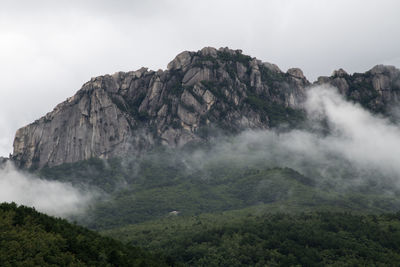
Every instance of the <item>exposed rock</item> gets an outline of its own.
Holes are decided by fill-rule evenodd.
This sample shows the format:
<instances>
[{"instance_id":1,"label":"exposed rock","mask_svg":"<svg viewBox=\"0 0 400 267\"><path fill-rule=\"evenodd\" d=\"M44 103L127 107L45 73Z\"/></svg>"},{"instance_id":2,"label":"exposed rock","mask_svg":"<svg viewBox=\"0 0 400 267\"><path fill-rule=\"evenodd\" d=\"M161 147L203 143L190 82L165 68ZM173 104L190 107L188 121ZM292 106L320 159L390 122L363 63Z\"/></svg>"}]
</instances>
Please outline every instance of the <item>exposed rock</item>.
<instances>
[{"instance_id":1,"label":"exposed rock","mask_svg":"<svg viewBox=\"0 0 400 267\"><path fill-rule=\"evenodd\" d=\"M237 74L238 72L238 78L240 79L244 79L246 75L247 71L247 69L242 63L238 62L236 64Z\"/></svg>"},{"instance_id":2,"label":"exposed rock","mask_svg":"<svg viewBox=\"0 0 400 267\"><path fill-rule=\"evenodd\" d=\"M195 124L196 124L197 120L197 115L189 111L181 105L178 105L178 110L177 114L181 121L186 124L186 125L191 126Z\"/></svg>"},{"instance_id":3,"label":"exposed rock","mask_svg":"<svg viewBox=\"0 0 400 267\"><path fill-rule=\"evenodd\" d=\"M204 47L204 48L200 50L201 55L204 56L208 56L217 57L217 54L218 50L212 47Z\"/></svg>"},{"instance_id":4,"label":"exposed rock","mask_svg":"<svg viewBox=\"0 0 400 267\"><path fill-rule=\"evenodd\" d=\"M305 75L304 77L302 70L298 68L291 68L287 70L287 73L292 76L296 78L303 79L305 79Z\"/></svg>"},{"instance_id":5,"label":"exposed rock","mask_svg":"<svg viewBox=\"0 0 400 267\"><path fill-rule=\"evenodd\" d=\"M26 168L39 168L88 159L92 157L109 158L136 155L157 145L166 145L172 147L181 146L191 142L205 141L208 137L201 130L217 127L228 133L236 133L248 128L257 129L267 129L283 123L294 126L301 113L306 87L310 85L300 69L293 68L284 73L275 65L243 55L241 51L224 48L216 49L207 47L197 52L182 52L168 66L168 70L155 72L144 68L134 71L96 77L85 83L76 94L54 108L54 110L38 120L18 130L15 137L12 159L20 166ZM350 75L341 69L335 71L331 77L319 77L316 84L330 84L338 88L339 92L348 98L375 112L389 113L392 105L397 105L400 98L400 71L392 66L379 65L362 74L358 73Z\"/></svg>"},{"instance_id":6,"label":"exposed rock","mask_svg":"<svg viewBox=\"0 0 400 267\"><path fill-rule=\"evenodd\" d=\"M272 71L279 73L283 73L282 72L279 67L275 64L270 63L266 62L263 62L263 65Z\"/></svg>"},{"instance_id":7,"label":"exposed rock","mask_svg":"<svg viewBox=\"0 0 400 267\"><path fill-rule=\"evenodd\" d=\"M329 84L337 88L341 94L345 96L348 99L359 103L366 108L374 112L389 115L392 109L399 104L400 90L400 71L393 66L377 65L370 70L364 73L355 73L351 76L342 69L333 72L332 77L319 77L316 84Z\"/></svg>"},{"instance_id":8,"label":"exposed rock","mask_svg":"<svg viewBox=\"0 0 400 267\"><path fill-rule=\"evenodd\" d=\"M129 72L118 72L112 75L106 75L93 78L88 82L72 97L55 107L53 111L33 123L18 130L14 142L13 160L20 166L26 168L39 168L88 159L92 157L108 158L134 155L158 145L181 146L189 142L206 140L207 136L199 135L201 128L217 127L227 132L235 133L247 128L264 129L283 123L294 123L285 109L299 110L305 94L305 88L310 84L299 69L290 69L287 76L276 66L242 54L242 50L233 50L226 48L218 49L207 47L197 52L182 52L168 64L168 70L155 72L144 68ZM271 107L281 107L282 115L272 111Z\"/></svg>"},{"instance_id":9,"label":"exposed rock","mask_svg":"<svg viewBox=\"0 0 400 267\"><path fill-rule=\"evenodd\" d=\"M348 75L348 73L341 68L339 70L335 70L332 75L334 77L344 77Z\"/></svg>"},{"instance_id":10,"label":"exposed rock","mask_svg":"<svg viewBox=\"0 0 400 267\"><path fill-rule=\"evenodd\" d=\"M201 81L208 81L212 80L213 76L213 73L211 69L205 68L194 68L189 70L188 70L183 78L182 83L187 86L191 86Z\"/></svg>"},{"instance_id":11,"label":"exposed rock","mask_svg":"<svg viewBox=\"0 0 400 267\"><path fill-rule=\"evenodd\" d=\"M190 65L192 59L191 52L187 51L184 51L176 56L174 60L169 63L167 67L169 71L170 70L174 69L176 70L180 69L183 70L188 66Z\"/></svg>"},{"instance_id":12,"label":"exposed rock","mask_svg":"<svg viewBox=\"0 0 400 267\"><path fill-rule=\"evenodd\" d=\"M200 114L204 112L204 108L202 106L196 99L193 95L192 93L191 93L187 90L185 90L181 96L181 102L187 106L192 107L196 112Z\"/></svg>"}]
</instances>

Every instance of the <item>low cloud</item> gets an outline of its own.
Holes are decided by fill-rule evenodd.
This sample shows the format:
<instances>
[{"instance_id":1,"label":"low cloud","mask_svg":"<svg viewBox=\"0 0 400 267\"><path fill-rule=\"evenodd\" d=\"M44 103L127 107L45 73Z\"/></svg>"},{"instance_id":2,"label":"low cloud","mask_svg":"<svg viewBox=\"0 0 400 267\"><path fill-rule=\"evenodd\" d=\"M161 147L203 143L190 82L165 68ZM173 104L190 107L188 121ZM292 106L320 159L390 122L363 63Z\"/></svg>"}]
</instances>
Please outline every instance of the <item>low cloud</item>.
<instances>
[{"instance_id":1,"label":"low cloud","mask_svg":"<svg viewBox=\"0 0 400 267\"><path fill-rule=\"evenodd\" d=\"M177 151L175 156L178 161L170 160L171 154L168 154L168 162L183 163L187 172L203 172L204 178L209 179L207 172L209 166L266 167L289 167L315 180L317 185L337 190L355 190L361 187L379 193L398 192L400 183L400 126L383 117L372 114L357 104L345 100L334 88L327 86L317 86L309 89L307 99L304 105L308 115L307 128L283 132L268 130L248 130L236 136L222 137L213 140L211 145L191 151ZM16 170L10 162L0 169L0 202L7 201L34 207L38 210L49 214L63 217L82 214L96 196L93 191L78 189L70 184L40 179L32 175ZM150 160L161 161L166 160L163 154L157 155ZM139 174L130 173L133 177Z\"/></svg>"},{"instance_id":2,"label":"low cloud","mask_svg":"<svg viewBox=\"0 0 400 267\"><path fill-rule=\"evenodd\" d=\"M226 137L218 139L209 150L199 149L192 153L185 154L183 158L189 170L202 170L205 166L218 163L253 167L261 166L280 167L290 167L312 178L316 179L317 183L333 186L337 189L352 189L356 186L363 186L373 184L384 190L397 189L400 181L400 158L398 154L400 150L400 126L391 122L387 119L370 113L359 105L345 100L334 87L324 86L317 86L309 89L305 107L308 115L307 130L292 130L288 132L280 132L268 130L248 130L235 137Z\"/></svg>"},{"instance_id":3,"label":"low cloud","mask_svg":"<svg viewBox=\"0 0 400 267\"><path fill-rule=\"evenodd\" d=\"M359 105L346 101L332 88L321 87L317 87L309 91L307 105L306 105L308 113L313 117L326 117L331 131L330 135L318 139L319 150L331 152L343 157L354 164L366 169L379 169L382 173L400 175L400 159L398 156L400 149L400 129L399 125L391 123L388 119L379 116L373 115Z\"/></svg>"},{"instance_id":4,"label":"low cloud","mask_svg":"<svg viewBox=\"0 0 400 267\"><path fill-rule=\"evenodd\" d=\"M87 190L81 190L76 188L70 184L53 181L49 181L37 178L33 175L17 170L11 162L6 162L0 169L0 202L14 202L18 204L33 207L37 210L53 216L66 217L73 215L78 215L84 213L86 209L94 197L94 193Z\"/></svg>"}]
</instances>

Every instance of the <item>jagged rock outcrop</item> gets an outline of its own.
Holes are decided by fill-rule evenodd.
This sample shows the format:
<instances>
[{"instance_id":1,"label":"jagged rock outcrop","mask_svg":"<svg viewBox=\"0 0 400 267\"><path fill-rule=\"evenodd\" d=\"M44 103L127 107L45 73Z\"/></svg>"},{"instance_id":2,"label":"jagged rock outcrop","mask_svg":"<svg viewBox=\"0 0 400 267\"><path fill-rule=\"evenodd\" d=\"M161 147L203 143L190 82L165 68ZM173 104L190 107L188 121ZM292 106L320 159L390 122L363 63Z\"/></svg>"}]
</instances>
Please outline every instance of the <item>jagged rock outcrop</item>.
<instances>
[{"instance_id":1,"label":"jagged rock outcrop","mask_svg":"<svg viewBox=\"0 0 400 267\"><path fill-rule=\"evenodd\" d=\"M233 134L245 129L266 129L283 124L293 126L304 118L304 112L301 107L305 94L306 87L310 85L299 68L291 68L285 74L276 65L258 60L242 54L241 50L218 49L208 47L196 52L184 51L168 64L167 70L152 71L145 68L130 72L123 72L91 78L75 95L59 105L50 113L29 125L18 130L15 137L12 159L19 166L25 168L39 168L83 160L93 157L108 158L135 155L159 145L174 147L209 139L210 129L218 128ZM350 75L340 68L329 77L319 77L315 84L329 84L337 87L340 93L374 112L388 114L393 106L398 104L400 88L400 71L392 66L379 65L364 73L357 73Z\"/></svg>"},{"instance_id":2,"label":"jagged rock outcrop","mask_svg":"<svg viewBox=\"0 0 400 267\"><path fill-rule=\"evenodd\" d=\"M364 73L355 73L350 75L342 69L337 70L333 72L332 76L328 77L319 77L316 84L329 84L335 87L348 99L361 104L364 107L376 113L381 113L389 116L391 111L399 103L400 97L400 70L392 66L378 65Z\"/></svg>"},{"instance_id":3,"label":"jagged rock outcrop","mask_svg":"<svg viewBox=\"0 0 400 267\"><path fill-rule=\"evenodd\" d=\"M26 168L38 168L83 160L92 157L107 158L135 154L159 144L175 147L183 145L189 142L207 139L208 130L213 127L232 132L237 132L247 128L268 128L283 122L291 124L301 117L300 106L305 96L305 88L310 84L299 69L291 69L285 74L276 65L263 62L242 54L241 50L218 49L207 47L197 52L184 51L168 64L168 70L151 71L145 68L130 72L120 72L93 78L82 87L75 95L59 105L51 112L33 123L18 130L14 142L13 160L20 166Z\"/></svg>"}]
</instances>

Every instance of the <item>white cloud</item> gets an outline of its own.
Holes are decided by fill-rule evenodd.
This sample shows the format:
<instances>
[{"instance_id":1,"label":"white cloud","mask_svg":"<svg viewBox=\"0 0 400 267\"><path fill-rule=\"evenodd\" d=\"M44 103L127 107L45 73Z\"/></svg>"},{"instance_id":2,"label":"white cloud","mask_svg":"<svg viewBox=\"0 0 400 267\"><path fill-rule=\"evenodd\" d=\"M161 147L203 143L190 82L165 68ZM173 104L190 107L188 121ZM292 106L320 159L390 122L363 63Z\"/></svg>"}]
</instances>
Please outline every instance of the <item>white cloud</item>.
<instances>
[{"instance_id":1,"label":"white cloud","mask_svg":"<svg viewBox=\"0 0 400 267\"><path fill-rule=\"evenodd\" d=\"M224 162L230 165L242 165L247 166L260 164L269 166L290 167L314 179L335 184L340 188L350 188L355 184L359 185L367 183L372 179L378 184L384 186L394 186L393 189L399 189L400 181L400 159L398 155L400 148L400 126L392 124L388 120L375 116L357 104L346 101L334 88L326 86L318 86L309 89L307 100L305 104L311 125L318 126L321 119L326 119L331 130L329 135L320 131L300 130L292 130L288 132L279 132L268 130L248 130L237 136L217 140L210 152L201 149L184 157L189 169L201 170L204 166L218 162Z\"/></svg>"},{"instance_id":2,"label":"white cloud","mask_svg":"<svg viewBox=\"0 0 400 267\"><path fill-rule=\"evenodd\" d=\"M246 131L239 135L216 140L211 150L201 149L194 152L180 154L189 170L201 170L209 164L216 164L225 163L229 165L257 166L259 164L266 166L290 167L323 183L329 183L333 189L351 189L355 186L368 184L372 179L378 185L377 189L389 191L399 189L400 181L400 159L398 155L400 148L400 126L394 124L383 118L377 117L356 104L347 101L340 96L335 88L324 86L317 86L309 89L305 106L312 124L318 126L318 120L325 118L332 131L328 134L303 130L292 130L288 132L262 131ZM93 192L79 190L71 185L53 181L43 180L17 170L9 163L5 168L0 170L0 202L4 201L33 206L40 211L59 216L66 216L83 212L95 195Z\"/></svg>"},{"instance_id":3,"label":"white cloud","mask_svg":"<svg viewBox=\"0 0 400 267\"><path fill-rule=\"evenodd\" d=\"M329 152L333 152L362 167L367 169L374 168L379 168L383 173L394 172L400 178L400 159L397 155L400 150L400 129L398 125L393 124L384 118L374 116L359 105L345 101L341 96L337 94L333 88L329 89L322 87L314 87L308 94L307 110L311 113L315 113L322 114L327 117L332 131L331 135L320 139L321 149Z\"/></svg>"},{"instance_id":4,"label":"white cloud","mask_svg":"<svg viewBox=\"0 0 400 267\"><path fill-rule=\"evenodd\" d=\"M30 174L16 170L12 164L8 162L5 166L0 167L0 202L14 202L20 205L24 205L34 207L39 211L51 215L65 217L83 213L94 196L92 192L81 190L78 189L69 184L53 181L49 181L37 178Z\"/></svg>"}]
</instances>

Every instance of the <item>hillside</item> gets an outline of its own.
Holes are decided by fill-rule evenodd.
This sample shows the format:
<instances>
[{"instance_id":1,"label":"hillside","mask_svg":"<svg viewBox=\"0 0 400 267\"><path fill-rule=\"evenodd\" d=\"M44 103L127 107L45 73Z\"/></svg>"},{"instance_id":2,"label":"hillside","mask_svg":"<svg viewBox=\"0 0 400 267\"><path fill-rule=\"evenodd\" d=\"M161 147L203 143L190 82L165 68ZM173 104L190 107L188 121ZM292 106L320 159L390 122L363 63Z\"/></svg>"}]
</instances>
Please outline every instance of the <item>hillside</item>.
<instances>
[{"instance_id":1,"label":"hillside","mask_svg":"<svg viewBox=\"0 0 400 267\"><path fill-rule=\"evenodd\" d=\"M0 208L0 265L3 266L168 266L165 260L158 255L148 253L138 248L125 245L112 239L103 237L96 233L79 226L68 223L66 220L53 218L35 211L34 209L13 204L1 203Z\"/></svg>"},{"instance_id":2,"label":"hillside","mask_svg":"<svg viewBox=\"0 0 400 267\"><path fill-rule=\"evenodd\" d=\"M397 266L400 259L400 221L399 214L390 214L375 216L356 215L348 213L320 212L296 214L256 214L250 209L216 214L205 214L194 217L171 217L146 223L127 226L113 230L102 232L106 235L114 237L134 245L139 245L155 251L159 251L190 266Z\"/></svg>"},{"instance_id":3,"label":"hillside","mask_svg":"<svg viewBox=\"0 0 400 267\"><path fill-rule=\"evenodd\" d=\"M107 229L171 216L171 212L177 211L179 216L188 216L254 207L260 212L274 213L282 211L293 212L299 211L332 210L365 213L397 212L400 206L399 198L400 192L394 189L392 183L373 183L365 177L366 181L362 182L351 176L339 179L333 177L325 178L325 184L321 184L322 178L317 176L307 177L290 168L278 168L261 157L258 162L239 155L228 158L219 157L202 164L199 158L191 158L191 153L168 151L155 151L129 163L116 159L107 162L97 159L62 165L51 168L43 168L39 173L43 178L84 185L88 184L94 187L100 188L106 192L105 197L92 206L83 217L75 218L78 222L96 230ZM349 185L356 180L358 185L353 185L345 190L336 184ZM374 182L374 175L370 178ZM194 160L192 166L190 160Z\"/></svg>"}]
</instances>

